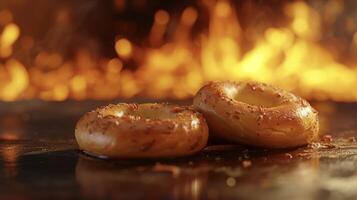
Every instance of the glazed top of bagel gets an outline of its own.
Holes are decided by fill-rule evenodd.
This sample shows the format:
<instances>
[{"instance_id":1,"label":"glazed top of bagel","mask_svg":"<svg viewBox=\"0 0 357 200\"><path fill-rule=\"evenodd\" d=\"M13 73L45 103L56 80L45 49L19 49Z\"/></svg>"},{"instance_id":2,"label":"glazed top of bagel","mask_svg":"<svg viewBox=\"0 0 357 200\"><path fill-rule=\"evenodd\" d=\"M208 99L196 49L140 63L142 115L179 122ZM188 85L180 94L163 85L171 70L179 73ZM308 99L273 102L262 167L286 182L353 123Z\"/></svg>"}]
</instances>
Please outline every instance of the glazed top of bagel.
<instances>
[{"instance_id":1,"label":"glazed top of bagel","mask_svg":"<svg viewBox=\"0 0 357 200\"><path fill-rule=\"evenodd\" d=\"M208 98L216 96L220 99L228 102L232 105L236 104L246 105L250 111L265 109L274 108L287 105L296 104L303 106L310 106L307 101L291 93L276 87L262 83L256 83L234 82L226 81L224 82L211 82L200 90L198 93L202 93L205 88L211 88L210 92L205 94ZM207 90L204 91L207 92Z\"/></svg>"},{"instance_id":2,"label":"glazed top of bagel","mask_svg":"<svg viewBox=\"0 0 357 200\"><path fill-rule=\"evenodd\" d=\"M105 129L108 127L102 127L114 125L118 127L123 126L130 126L130 131L141 131L144 129L149 130L153 128L168 132L174 131L178 128L182 128L186 131L197 128L201 120L205 120L202 115L191 107L185 106L177 106L169 104L146 103L144 104L128 104L123 103L115 105L111 104L97 109L88 113L82 117L78 123L79 125L84 118L89 123L95 123L90 127L96 127L95 124L98 124L98 129Z\"/></svg>"}]
</instances>

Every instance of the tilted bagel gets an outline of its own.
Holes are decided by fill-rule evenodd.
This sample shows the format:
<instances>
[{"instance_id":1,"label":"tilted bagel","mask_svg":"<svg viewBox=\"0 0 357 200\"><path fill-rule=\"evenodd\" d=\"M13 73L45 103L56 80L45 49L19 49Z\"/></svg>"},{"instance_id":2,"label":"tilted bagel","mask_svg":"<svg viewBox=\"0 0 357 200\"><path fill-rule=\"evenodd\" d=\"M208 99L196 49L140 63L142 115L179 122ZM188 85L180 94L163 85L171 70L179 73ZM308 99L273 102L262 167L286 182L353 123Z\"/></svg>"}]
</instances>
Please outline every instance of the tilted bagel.
<instances>
[{"instance_id":1,"label":"tilted bagel","mask_svg":"<svg viewBox=\"0 0 357 200\"><path fill-rule=\"evenodd\" d=\"M204 114L210 130L210 135L231 141L254 146L270 148L284 148L300 146L317 139L319 127L317 110L316 112L307 101L287 91L268 85L260 83L255 83L233 82L226 81L224 82L212 82L201 88L194 98L194 107Z\"/></svg>"}]
</instances>

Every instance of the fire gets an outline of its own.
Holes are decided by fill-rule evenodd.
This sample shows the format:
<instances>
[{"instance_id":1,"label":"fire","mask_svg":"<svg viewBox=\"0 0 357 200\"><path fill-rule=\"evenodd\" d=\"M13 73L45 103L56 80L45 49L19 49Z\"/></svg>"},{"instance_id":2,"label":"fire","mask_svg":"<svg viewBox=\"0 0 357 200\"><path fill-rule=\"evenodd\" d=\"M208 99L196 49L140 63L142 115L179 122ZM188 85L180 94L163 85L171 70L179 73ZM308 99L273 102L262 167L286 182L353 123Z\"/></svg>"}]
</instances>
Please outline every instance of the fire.
<instances>
[{"instance_id":1,"label":"fire","mask_svg":"<svg viewBox=\"0 0 357 200\"><path fill-rule=\"evenodd\" d=\"M253 34L251 30L242 30L234 9L228 1L219 1L202 1L210 13L208 30L192 38L192 28L199 17L199 13L195 8L189 7L182 12L171 40L167 42L164 37L170 22L175 19L165 10L158 10L154 17L154 21L147 39L148 45L144 47L138 45L126 38L120 37L116 38L114 48L119 57L113 58L101 58L85 49L79 49L73 60L65 60L62 55L43 51L36 56L31 66L26 66L16 59L12 50L20 35L20 29L15 23L8 20L0 36L0 56L6 61L4 65L0 65L0 99L7 101L22 99L39 99L60 101L68 99L100 99L129 98L135 96L141 96L157 98L190 98L204 84L211 80L251 80L264 82L276 85L296 93L307 98L320 100L331 99L341 101L357 101L357 92L354 88L357 84L357 65L340 63L335 59L334 55L319 43L322 35L320 14L302 1L285 4L285 14L290 20L286 26L280 27L272 26L264 30L263 34ZM244 49L243 36L253 38L253 46L248 50ZM22 45L31 45L31 39L22 39ZM133 71L126 68L133 63L138 67ZM357 46L357 31L353 36L354 46ZM335 3L333 8L340 8L341 4ZM0 23L2 15L9 18L8 11L6 15L0 13ZM330 9L330 12L337 12L339 9Z\"/></svg>"},{"instance_id":2,"label":"fire","mask_svg":"<svg viewBox=\"0 0 357 200\"><path fill-rule=\"evenodd\" d=\"M19 27L15 24L11 23L7 25L6 25L0 38L0 57L7 57L11 55L12 51L12 46L19 36Z\"/></svg>"},{"instance_id":3,"label":"fire","mask_svg":"<svg viewBox=\"0 0 357 200\"><path fill-rule=\"evenodd\" d=\"M132 52L132 46L130 42L126 39L122 39L118 40L115 44L115 49L119 56L124 57L129 57Z\"/></svg>"},{"instance_id":4,"label":"fire","mask_svg":"<svg viewBox=\"0 0 357 200\"><path fill-rule=\"evenodd\" d=\"M23 65L19 62L11 59L12 60L7 61L7 62L4 67L5 69L8 73L9 78L6 84L2 84L0 87L0 98L5 101L11 101L16 100L16 99L27 87L29 83L28 79L28 75L26 70Z\"/></svg>"}]
</instances>

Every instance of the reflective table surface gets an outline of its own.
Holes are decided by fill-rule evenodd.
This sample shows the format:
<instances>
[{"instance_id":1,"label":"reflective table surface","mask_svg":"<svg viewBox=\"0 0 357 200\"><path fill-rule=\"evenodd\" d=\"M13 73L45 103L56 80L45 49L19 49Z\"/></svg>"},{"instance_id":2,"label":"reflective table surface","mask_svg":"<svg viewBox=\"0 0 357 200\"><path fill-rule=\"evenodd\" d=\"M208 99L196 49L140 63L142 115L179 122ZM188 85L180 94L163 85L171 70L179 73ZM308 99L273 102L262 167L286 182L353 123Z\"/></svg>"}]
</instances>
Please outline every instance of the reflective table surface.
<instances>
[{"instance_id":1,"label":"reflective table surface","mask_svg":"<svg viewBox=\"0 0 357 200\"><path fill-rule=\"evenodd\" d=\"M278 150L255 149L233 144L211 144L200 153L194 156L183 158L173 158L162 160L104 160L88 156L78 151L73 132L75 123L82 114L98 106L110 103L94 101L53 103L37 101L28 102L0 103L0 199L162 199L349 199L357 199L357 104L318 102L313 104L320 111L321 133L331 135L324 138L320 142L296 149Z\"/></svg>"}]
</instances>

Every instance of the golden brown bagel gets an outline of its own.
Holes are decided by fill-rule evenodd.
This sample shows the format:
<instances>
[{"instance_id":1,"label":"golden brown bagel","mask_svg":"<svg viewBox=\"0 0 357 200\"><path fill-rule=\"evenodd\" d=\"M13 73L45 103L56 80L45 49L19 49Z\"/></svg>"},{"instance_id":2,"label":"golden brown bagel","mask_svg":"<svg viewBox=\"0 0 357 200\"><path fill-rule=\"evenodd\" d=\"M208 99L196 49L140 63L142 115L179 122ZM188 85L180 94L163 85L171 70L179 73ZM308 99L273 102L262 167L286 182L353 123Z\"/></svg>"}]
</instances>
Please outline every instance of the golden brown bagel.
<instances>
[{"instance_id":1,"label":"golden brown bagel","mask_svg":"<svg viewBox=\"0 0 357 200\"><path fill-rule=\"evenodd\" d=\"M266 84L258 83L227 82L211 82L199 90L194 99L194 107L204 114L212 136L244 144L269 148L283 148L294 147L304 145L318 138L318 131L319 127L317 111L312 108L307 101L286 91Z\"/></svg>"},{"instance_id":2,"label":"golden brown bagel","mask_svg":"<svg viewBox=\"0 0 357 200\"><path fill-rule=\"evenodd\" d=\"M208 129L205 121L201 114L191 108L166 104L119 104L106 106L85 114L78 122L76 126L75 135L79 148L90 154L118 158L150 158L191 155L205 147L208 137Z\"/></svg>"}]
</instances>

